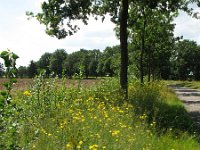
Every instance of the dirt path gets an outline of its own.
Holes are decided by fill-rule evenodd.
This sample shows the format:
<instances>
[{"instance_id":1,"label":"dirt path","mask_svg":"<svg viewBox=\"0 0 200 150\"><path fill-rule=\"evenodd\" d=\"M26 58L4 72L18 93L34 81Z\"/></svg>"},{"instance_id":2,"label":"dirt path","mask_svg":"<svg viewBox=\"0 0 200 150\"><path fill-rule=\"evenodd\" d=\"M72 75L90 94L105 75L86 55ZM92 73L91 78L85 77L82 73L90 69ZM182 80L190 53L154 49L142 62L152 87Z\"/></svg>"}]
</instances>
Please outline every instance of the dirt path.
<instances>
[{"instance_id":1,"label":"dirt path","mask_svg":"<svg viewBox=\"0 0 200 150\"><path fill-rule=\"evenodd\" d=\"M193 89L185 87L183 87L179 85L171 85L170 87L174 90L180 100L183 102L186 109L191 116L192 118L195 122L197 129L199 132L200 134L200 90Z\"/></svg>"}]
</instances>

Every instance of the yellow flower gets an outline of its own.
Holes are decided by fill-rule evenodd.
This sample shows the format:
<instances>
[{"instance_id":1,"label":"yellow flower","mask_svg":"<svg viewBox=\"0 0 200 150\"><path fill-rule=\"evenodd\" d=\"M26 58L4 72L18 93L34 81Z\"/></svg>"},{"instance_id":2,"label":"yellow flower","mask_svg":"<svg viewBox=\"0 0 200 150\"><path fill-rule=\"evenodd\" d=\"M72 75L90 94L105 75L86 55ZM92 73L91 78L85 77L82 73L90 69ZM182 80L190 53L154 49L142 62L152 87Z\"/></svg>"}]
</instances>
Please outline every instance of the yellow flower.
<instances>
[{"instance_id":1,"label":"yellow flower","mask_svg":"<svg viewBox=\"0 0 200 150\"><path fill-rule=\"evenodd\" d=\"M71 150L73 147L71 143L67 143L69 144L66 144L66 149L69 150L70 149Z\"/></svg>"},{"instance_id":2,"label":"yellow flower","mask_svg":"<svg viewBox=\"0 0 200 150\"><path fill-rule=\"evenodd\" d=\"M92 150L97 150L98 149L98 145L96 144L89 146L89 149Z\"/></svg>"},{"instance_id":3,"label":"yellow flower","mask_svg":"<svg viewBox=\"0 0 200 150\"><path fill-rule=\"evenodd\" d=\"M83 141L79 141L78 146L77 144L77 149L81 149L81 145L83 144Z\"/></svg>"},{"instance_id":4,"label":"yellow flower","mask_svg":"<svg viewBox=\"0 0 200 150\"><path fill-rule=\"evenodd\" d=\"M94 100L94 98L90 96L88 99L88 100L92 101L90 100Z\"/></svg>"},{"instance_id":5,"label":"yellow flower","mask_svg":"<svg viewBox=\"0 0 200 150\"><path fill-rule=\"evenodd\" d=\"M42 128L41 131L42 133L47 134L47 131L46 133L45 129Z\"/></svg>"},{"instance_id":6,"label":"yellow flower","mask_svg":"<svg viewBox=\"0 0 200 150\"><path fill-rule=\"evenodd\" d=\"M82 145L83 143L83 141L79 141L79 145Z\"/></svg>"},{"instance_id":7,"label":"yellow flower","mask_svg":"<svg viewBox=\"0 0 200 150\"><path fill-rule=\"evenodd\" d=\"M148 115L144 114L138 118L142 119L146 119L148 117L146 116Z\"/></svg>"},{"instance_id":8,"label":"yellow flower","mask_svg":"<svg viewBox=\"0 0 200 150\"><path fill-rule=\"evenodd\" d=\"M121 132L118 130L113 130L115 131L111 131L112 136L116 136Z\"/></svg>"},{"instance_id":9,"label":"yellow flower","mask_svg":"<svg viewBox=\"0 0 200 150\"><path fill-rule=\"evenodd\" d=\"M24 94L24 96L30 96L32 94L28 91L26 91L22 94Z\"/></svg>"}]
</instances>

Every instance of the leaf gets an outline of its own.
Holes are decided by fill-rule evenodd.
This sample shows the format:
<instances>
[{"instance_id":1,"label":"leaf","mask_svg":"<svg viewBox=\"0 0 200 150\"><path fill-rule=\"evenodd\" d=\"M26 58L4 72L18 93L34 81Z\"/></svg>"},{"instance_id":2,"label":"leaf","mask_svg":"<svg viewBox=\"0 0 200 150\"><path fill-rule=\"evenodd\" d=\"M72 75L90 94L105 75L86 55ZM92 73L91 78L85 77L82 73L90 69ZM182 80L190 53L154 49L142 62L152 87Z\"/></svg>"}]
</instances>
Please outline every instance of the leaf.
<instances>
[{"instance_id":1,"label":"leaf","mask_svg":"<svg viewBox=\"0 0 200 150\"><path fill-rule=\"evenodd\" d=\"M19 56L14 53L12 53L13 60L14 58L15 60L19 58Z\"/></svg>"},{"instance_id":2,"label":"leaf","mask_svg":"<svg viewBox=\"0 0 200 150\"><path fill-rule=\"evenodd\" d=\"M8 55L8 51L4 51L2 52L1 52L0 56L3 57L7 55Z\"/></svg>"},{"instance_id":3,"label":"leaf","mask_svg":"<svg viewBox=\"0 0 200 150\"><path fill-rule=\"evenodd\" d=\"M5 91L1 91L1 94L4 98L7 94L7 92Z\"/></svg>"},{"instance_id":4,"label":"leaf","mask_svg":"<svg viewBox=\"0 0 200 150\"><path fill-rule=\"evenodd\" d=\"M6 83L3 83L3 86L7 88L9 88L9 86L10 86L8 82L4 82Z\"/></svg>"},{"instance_id":5,"label":"leaf","mask_svg":"<svg viewBox=\"0 0 200 150\"><path fill-rule=\"evenodd\" d=\"M17 79L16 78L12 78L11 81L13 83L17 83Z\"/></svg>"}]
</instances>

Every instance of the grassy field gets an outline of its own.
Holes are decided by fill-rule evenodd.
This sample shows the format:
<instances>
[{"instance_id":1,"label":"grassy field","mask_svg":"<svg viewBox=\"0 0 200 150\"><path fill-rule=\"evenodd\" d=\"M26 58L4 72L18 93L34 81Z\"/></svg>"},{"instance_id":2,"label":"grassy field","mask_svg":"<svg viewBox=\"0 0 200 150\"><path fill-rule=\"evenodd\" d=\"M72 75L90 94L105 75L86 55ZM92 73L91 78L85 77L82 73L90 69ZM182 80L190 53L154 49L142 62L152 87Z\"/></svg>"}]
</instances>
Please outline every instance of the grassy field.
<instances>
[{"instance_id":1,"label":"grassy field","mask_svg":"<svg viewBox=\"0 0 200 150\"><path fill-rule=\"evenodd\" d=\"M139 82L135 80L130 80L129 91L129 99L124 101L119 89L118 80L114 78L107 78L97 82L96 80L70 81L63 79L46 79L39 77L33 81L27 80L20 80L14 89L15 93L12 99L12 107L6 108L9 113L7 117L4 116L1 120L3 124L1 126L0 146L2 149L55 150L89 149L94 150L100 149L117 150L138 150L142 149L147 150L176 150L199 150L200 146L196 139L195 132L192 121L188 115L182 104L173 93L171 93L164 83L159 82L146 84L141 86Z\"/></svg>"}]
</instances>

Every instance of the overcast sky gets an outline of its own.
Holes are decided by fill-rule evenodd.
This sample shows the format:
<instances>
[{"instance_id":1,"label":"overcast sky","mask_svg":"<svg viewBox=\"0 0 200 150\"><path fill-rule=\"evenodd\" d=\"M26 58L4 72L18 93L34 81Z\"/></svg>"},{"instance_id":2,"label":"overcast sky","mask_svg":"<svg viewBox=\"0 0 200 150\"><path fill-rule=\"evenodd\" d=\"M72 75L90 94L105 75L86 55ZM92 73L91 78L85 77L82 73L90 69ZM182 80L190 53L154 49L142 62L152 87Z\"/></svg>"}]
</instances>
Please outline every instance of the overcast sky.
<instances>
[{"instance_id":1,"label":"overcast sky","mask_svg":"<svg viewBox=\"0 0 200 150\"><path fill-rule=\"evenodd\" d=\"M74 35L61 40L46 35L45 31L45 27L37 21L33 19L27 21L27 17L25 14L26 11L31 11L36 12L40 11L40 5L42 0L0 0L0 52L8 48L20 56L17 62L18 66L23 65L28 65L31 59L37 61L40 57L40 56L46 52L53 52L59 48L63 48L69 53L80 50L80 48L91 49L98 49L102 50L106 47L115 45L120 43L116 38L113 29L116 26L110 22L108 17L103 23L100 21L90 20L88 26L80 25L81 29ZM199 45L200 43L200 20L195 20L183 13L174 21L177 25L175 31L175 35L179 36L183 35L186 39L196 40Z\"/></svg>"}]
</instances>

